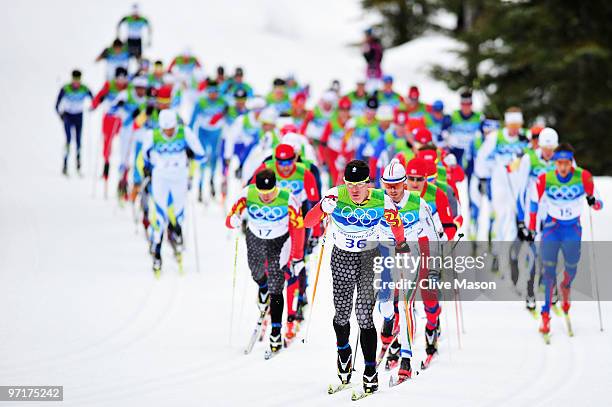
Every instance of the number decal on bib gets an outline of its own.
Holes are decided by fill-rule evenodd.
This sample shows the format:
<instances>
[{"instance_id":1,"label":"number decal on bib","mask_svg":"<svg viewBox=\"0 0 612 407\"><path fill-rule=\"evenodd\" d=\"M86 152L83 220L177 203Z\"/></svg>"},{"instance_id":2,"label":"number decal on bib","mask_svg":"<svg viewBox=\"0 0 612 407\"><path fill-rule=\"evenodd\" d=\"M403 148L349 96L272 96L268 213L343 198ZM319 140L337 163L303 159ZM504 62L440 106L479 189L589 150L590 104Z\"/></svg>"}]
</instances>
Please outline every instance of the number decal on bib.
<instances>
[{"instance_id":1,"label":"number decal on bib","mask_svg":"<svg viewBox=\"0 0 612 407\"><path fill-rule=\"evenodd\" d=\"M352 248L356 247L360 249L361 249L365 248L367 243L367 239L363 239L357 240L350 238L346 238L346 247L348 248Z\"/></svg>"}]
</instances>

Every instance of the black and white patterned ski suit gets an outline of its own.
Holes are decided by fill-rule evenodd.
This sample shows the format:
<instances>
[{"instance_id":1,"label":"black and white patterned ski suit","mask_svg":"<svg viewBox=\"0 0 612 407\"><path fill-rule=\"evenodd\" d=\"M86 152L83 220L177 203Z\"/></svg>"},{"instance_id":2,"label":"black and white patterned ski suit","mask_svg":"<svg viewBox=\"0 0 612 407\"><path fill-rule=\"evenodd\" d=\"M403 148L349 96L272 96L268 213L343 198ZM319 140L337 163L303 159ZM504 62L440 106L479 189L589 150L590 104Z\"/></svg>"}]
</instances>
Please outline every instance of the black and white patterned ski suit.
<instances>
[{"instance_id":1,"label":"black and white patterned ski suit","mask_svg":"<svg viewBox=\"0 0 612 407\"><path fill-rule=\"evenodd\" d=\"M348 325L353 305L353 293L356 285L357 289L357 296L355 304L355 312L359 327L363 329L370 329L375 328L372 315L376 299L376 295L373 283L374 277L374 258L380 255L378 248L357 252L346 251L334 246L331 255L331 265L333 285L333 296L335 311L334 322L339 325Z\"/></svg>"},{"instance_id":2,"label":"black and white patterned ski suit","mask_svg":"<svg viewBox=\"0 0 612 407\"><path fill-rule=\"evenodd\" d=\"M288 232L283 235L273 239L260 239L247 228L246 237L248 263L253 279L257 282L262 281L265 275L267 269L268 275L267 279L269 292L273 295L282 295L284 287L285 279L284 272L289 259L291 244Z\"/></svg>"}]
</instances>

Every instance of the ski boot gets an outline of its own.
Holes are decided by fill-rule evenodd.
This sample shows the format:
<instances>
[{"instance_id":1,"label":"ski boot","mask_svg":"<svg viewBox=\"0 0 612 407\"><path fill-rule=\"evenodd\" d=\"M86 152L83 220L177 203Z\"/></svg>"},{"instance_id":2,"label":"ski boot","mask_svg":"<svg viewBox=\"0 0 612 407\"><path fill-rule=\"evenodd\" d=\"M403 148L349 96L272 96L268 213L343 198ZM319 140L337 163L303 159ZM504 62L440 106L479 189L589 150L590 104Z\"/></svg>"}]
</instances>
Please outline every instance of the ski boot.
<instances>
[{"instance_id":1,"label":"ski boot","mask_svg":"<svg viewBox=\"0 0 612 407\"><path fill-rule=\"evenodd\" d=\"M383 326L381 330L381 335L380 333L382 343L385 348L389 347L394 338L393 334L394 322L395 318L387 319L385 318L383 322Z\"/></svg>"},{"instance_id":2,"label":"ski boot","mask_svg":"<svg viewBox=\"0 0 612 407\"><path fill-rule=\"evenodd\" d=\"M267 283L264 287L260 287L258 293L258 307L260 311L261 312L262 312L266 311L269 305L269 293Z\"/></svg>"},{"instance_id":3,"label":"ski boot","mask_svg":"<svg viewBox=\"0 0 612 407\"><path fill-rule=\"evenodd\" d=\"M562 284L561 289L562 302L561 307L564 313L564 314L568 314L570 309L571 304L570 303L570 288L568 287L564 287Z\"/></svg>"},{"instance_id":4,"label":"ski boot","mask_svg":"<svg viewBox=\"0 0 612 407\"><path fill-rule=\"evenodd\" d=\"M288 343L290 343L292 339L294 339L297 333L296 330L297 326L295 320L294 322L295 317L292 315L287 317L287 321L285 337L286 337Z\"/></svg>"},{"instance_id":5,"label":"ski boot","mask_svg":"<svg viewBox=\"0 0 612 407\"><path fill-rule=\"evenodd\" d=\"M342 384L348 384L350 381L352 373L352 351L349 345L348 348L344 350L338 350L337 359L337 373L340 380Z\"/></svg>"},{"instance_id":6,"label":"ski boot","mask_svg":"<svg viewBox=\"0 0 612 407\"><path fill-rule=\"evenodd\" d=\"M127 190L128 184L126 179L121 179L118 184L117 190L118 194L118 199L121 201L127 201L128 199L128 194Z\"/></svg>"},{"instance_id":7,"label":"ski boot","mask_svg":"<svg viewBox=\"0 0 612 407\"><path fill-rule=\"evenodd\" d=\"M373 393L378 390L378 373L375 367L376 366L366 365L363 376L363 388L365 393Z\"/></svg>"},{"instance_id":8,"label":"ski boot","mask_svg":"<svg viewBox=\"0 0 612 407\"><path fill-rule=\"evenodd\" d=\"M531 295L532 296L528 295L526 297L526 307L529 312L534 312L536 307L536 303L535 296Z\"/></svg>"},{"instance_id":9,"label":"ski boot","mask_svg":"<svg viewBox=\"0 0 612 407\"><path fill-rule=\"evenodd\" d=\"M296 314L295 319L296 321L300 322L304 320L304 309L305 307L308 303L306 296L305 295L303 296L299 296L298 299Z\"/></svg>"},{"instance_id":10,"label":"ski boot","mask_svg":"<svg viewBox=\"0 0 612 407\"><path fill-rule=\"evenodd\" d=\"M281 336L280 327L273 327L270 334L270 349L271 353L275 353L281 350L282 346L282 340Z\"/></svg>"},{"instance_id":11,"label":"ski boot","mask_svg":"<svg viewBox=\"0 0 612 407\"><path fill-rule=\"evenodd\" d=\"M214 182L212 177L211 176L210 183L210 193L212 198L214 198L216 194Z\"/></svg>"},{"instance_id":12,"label":"ski boot","mask_svg":"<svg viewBox=\"0 0 612 407\"><path fill-rule=\"evenodd\" d=\"M162 262L160 254L156 253L153 257L153 271L156 278L159 278L161 273Z\"/></svg>"},{"instance_id":13,"label":"ski boot","mask_svg":"<svg viewBox=\"0 0 612 407\"><path fill-rule=\"evenodd\" d=\"M539 332L543 334L544 335L548 335L550 332L550 316L549 312L542 312L541 314L542 322L539 328Z\"/></svg>"},{"instance_id":14,"label":"ski boot","mask_svg":"<svg viewBox=\"0 0 612 407\"><path fill-rule=\"evenodd\" d=\"M77 152L76 157L76 166L77 174L80 176L82 176L81 171L81 161L80 152Z\"/></svg>"},{"instance_id":15,"label":"ski boot","mask_svg":"<svg viewBox=\"0 0 612 407\"><path fill-rule=\"evenodd\" d=\"M170 224L168 228L168 238L175 253L175 255L182 253L183 249L183 244L182 229L180 225L174 225Z\"/></svg>"},{"instance_id":16,"label":"ski boot","mask_svg":"<svg viewBox=\"0 0 612 407\"><path fill-rule=\"evenodd\" d=\"M412 374L411 366L411 362L410 358L404 357L401 358L401 359L399 371L398 373L398 377L400 381L403 381L407 379L410 379Z\"/></svg>"},{"instance_id":17,"label":"ski boot","mask_svg":"<svg viewBox=\"0 0 612 407\"><path fill-rule=\"evenodd\" d=\"M108 180L109 174L110 165L108 161L104 163L102 178L105 180Z\"/></svg>"},{"instance_id":18,"label":"ski boot","mask_svg":"<svg viewBox=\"0 0 612 407\"><path fill-rule=\"evenodd\" d=\"M200 188L198 190L198 202L203 202L203 191L201 185Z\"/></svg>"},{"instance_id":19,"label":"ski boot","mask_svg":"<svg viewBox=\"0 0 612 407\"><path fill-rule=\"evenodd\" d=\"M437 341L438 337L437 330L431 330L427 328L426 328L425 332L426 348L426 353L428 356L437 353Z\"/></svg>"},{"instance_id":20,"label":"ski boot","mask_svg":"<svg viewBox=\"0 0 612 407\"><path fill-rule=\"evenodd\" d=\"M67 165L67 159L65 159L63 164L62 173L64 176L68 176Z\"/></svg>"},{"instance_id":21,"label":"ski boot","mask_svg":"<svg viewBox=\"0 0 612 407\"><path fill-rule=\"evenodd\" d=\"M385 370L393 370L397 366L399 362L400 346L398 339L396 338L394 342L389 346L388 353L385 365Z\"/></svg>"}]
</instances>

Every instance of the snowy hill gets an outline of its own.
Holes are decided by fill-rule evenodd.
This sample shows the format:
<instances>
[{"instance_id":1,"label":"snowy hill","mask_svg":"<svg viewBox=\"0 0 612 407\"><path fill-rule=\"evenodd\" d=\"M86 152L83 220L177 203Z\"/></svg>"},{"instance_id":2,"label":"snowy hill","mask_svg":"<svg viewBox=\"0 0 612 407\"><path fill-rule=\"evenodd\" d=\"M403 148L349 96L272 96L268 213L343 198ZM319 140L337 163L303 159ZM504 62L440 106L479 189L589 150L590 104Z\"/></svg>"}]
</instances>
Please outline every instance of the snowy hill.
<instances>
[{"instance_id":1,"label":"snowy hill","mask_svg":"<svg viewBox=\"0 0 612 407\"><path fill-rule=\"evenodd\" d=\"M104 68L91 61L113 37L114 26L129 4L116 0L106 2L28 1L6 4L1 31L3 57L0 66L0 88L6 100L0 113L4 134L0 158L0 301L3 319L0 329L0 385L64 385L64 406L114 406L279 405L350 405L349 394L326 395L327 384L335 382L335 340L332 325L331 278L328 266L322 268L308 344L295 342L287 352L270 361L263 361L264 346L259 343L249 357L242 352L256 319L255 288L247 268L244 242L240 241L231 339L229 334L235 237L223 228L221 205L201 206L192 199L187 207L185 276L180 276L170 260L160 281L151 277L149 256L142 232L135 227L130 208L120 209L114 199L102 200L99 182L92 184L101 113L86 117L83 152L86 177L65 179L60 174L64 134L53 108L57 91L74 66L84 69L84 82L96 91L102 82ZM595 303L578 302L573 307L575 338L566 337L560 318L553 318L553 344L546 348L537 334L537 324L523 309L522 301L503 303L464 303L465 330L460 349L456 338L454 304L443 304L441 355L430 370L398 389L387 389L388 373L381 372L381 393L362 402L369 405L396 403L473 405L606 405L608 380L612 375L612 305L603 303L605 333L599 333ZM358 51L345 45L358 39L365 24L357 1L243 2L142 1L142 12L151 19L154 31L152 57L168 59L189 45L209 69L222 62L230 69L239 64L245 67L247 78L261 91L267 90L273 76L293 72L319 92L335 77L349 88L364 68ZM447 89L425 77L422 65L450 44L444 39L432 36L388 52L384 66L397 77L402 89L416 81L421 87L425 99L454 97ZM612 204L594 217L598 240L612 240ZM612 178L596 179L604 198L612 201ZM416 359L424 358L422 320L418 320ZM201 272L196 272L194 239L197 234ZM364 363L360 354L355 365L361 371Z\"/></svg>"}]
</instances>

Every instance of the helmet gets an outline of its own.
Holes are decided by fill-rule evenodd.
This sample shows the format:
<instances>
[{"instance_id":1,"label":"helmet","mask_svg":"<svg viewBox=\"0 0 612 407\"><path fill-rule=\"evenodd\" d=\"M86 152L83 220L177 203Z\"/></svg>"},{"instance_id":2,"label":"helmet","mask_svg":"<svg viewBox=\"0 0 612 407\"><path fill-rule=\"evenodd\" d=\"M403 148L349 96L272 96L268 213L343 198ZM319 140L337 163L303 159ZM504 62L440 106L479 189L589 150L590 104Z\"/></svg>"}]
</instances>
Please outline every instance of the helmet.
<instances>
[{"instance_id":1,"label":"helmet","mask_svg":"<svg viewBox=\"0 0 612 407\"><path fill-rule=\"evenodd\" d=\"M381 180L385 183L390 184L401 183L406 180L406 170L402 164L397 159L393 159L385 168Z\"/></svg>"},{"instance_id":2,"label":"helmet","mask_svg":"<svg viewBox=\"0 0 612 407\"><path fill-rule=\"evenodd\" d=\"M263 124L276 124L276 121L278 117L278 114L276 110L272 107L266 107L261 113L259 117L259 121Z\"/></svg>"},{"instance_id":3,"label":"helmet","mask_svg":"<svg viewBox=\"0 0 612 407\"><path fill-rule=\"evenodd\" d=\"M340 109L346 110L350 110L352 104L350 98L349 98L345 96L339 100L338 107Z\"/></svg>"},{"instance_id":4,"label":"helmet","mask_svg":"<svg viewBox=\"0 0 612 407\"><path fill-rule=\"evenodd\" d=\"M376 115L376 119L380 121L392 121L394 118L394 114L393 109L391 106L387 105L381 105L377 110Z\"/></svg>"},{"instance_id":5,"label":"helmet","mask_svg":"<svg viewBox=\"0 0 612 407\"><path fill-rule=\"evenodd\" d=\"M420 176L424 177L427 175L425 170L426 164L424 160L420 158L414 158L408 162L406 166L406 172L408 176Z\"/></svg>"},{"instance_id":6,"label":"helmet","mask_svg":"<svg viewBox=\"0 0 612 407\"><path fill-rule=\"evenodd\" d=\"M275 152L275 158L279 160L285 160L294 159L295 157L295 152L293 146L292 146L288 144L280 144L276 147Z\"/></svg>"},{"instance_id":7,"label":"helmet","mask_svg":"<svg viewBox=\"0 0 612 407\"><path fill-rule=\"evenodd\" d=\"M168 109L163 109L159 114L159 125L162 130L174 128L177 126L177 117L176 113L172 110Z\"/></svg>"},{"instance_id":8,"label":"helmet","mask_svg":"<svg viewBox=\"0 0 612 407\"><path fill-rule=\"evenodd\" d=\"M414 138L415 141L421 144L427 144L432 142L432 135L430 131L426 128L424 127L420 127L413 130L413 134Z\"/></svg>"},{"instance_id":9,"label":"helmet","mask_svg":"<svg viewBox=\"0 0 612 407\"><path fill-rule=\"evenodd\" d=\"M556 148L558 145L558 134L553 128L547 127L540 132L539 137L539 147L547 147Z\"/></svg>"}]
</instances>

